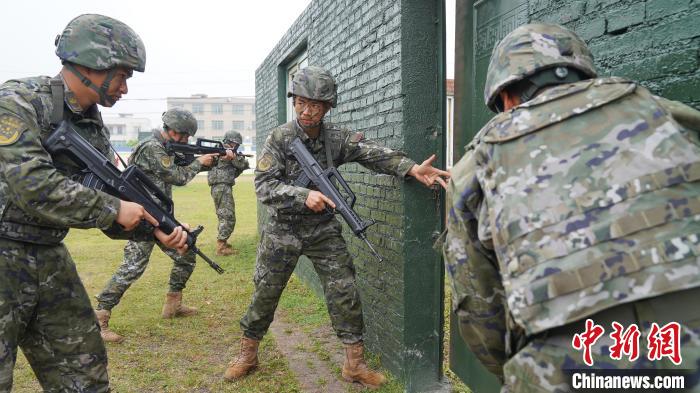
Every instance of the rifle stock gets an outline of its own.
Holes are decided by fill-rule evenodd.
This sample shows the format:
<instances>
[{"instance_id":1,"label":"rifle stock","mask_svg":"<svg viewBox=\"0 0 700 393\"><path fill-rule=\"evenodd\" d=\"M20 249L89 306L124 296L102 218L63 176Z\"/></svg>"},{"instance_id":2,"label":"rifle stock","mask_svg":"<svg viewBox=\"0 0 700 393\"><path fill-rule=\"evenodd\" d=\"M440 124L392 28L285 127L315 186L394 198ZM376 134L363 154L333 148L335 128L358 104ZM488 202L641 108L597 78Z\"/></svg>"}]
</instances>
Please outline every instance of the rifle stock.
<instances>
[{"instance_id":1,"label":"rifle stock","mask_svg":"<svg viewBox=\"0 0 700 393\"><path fill-rule=\"evenodd\" d=\"M174 208L172 200L155 185L138 167L131 165L122 172L108 159L74 130L68 122L63 121L46 141L45 147L51 155L63 154L83 169L85 175L82 180L83 185L102 191L123 200L134 202L140 204L152 216L159 222L158 228L168 235L177 227L181 225L174 216ZM196 245L197 236L203 228L199 227L193 230L186 230L188 248L200 256L216 271L220 274L224 272L222 268L200 251Z\"/></svg>"}]
</instances>

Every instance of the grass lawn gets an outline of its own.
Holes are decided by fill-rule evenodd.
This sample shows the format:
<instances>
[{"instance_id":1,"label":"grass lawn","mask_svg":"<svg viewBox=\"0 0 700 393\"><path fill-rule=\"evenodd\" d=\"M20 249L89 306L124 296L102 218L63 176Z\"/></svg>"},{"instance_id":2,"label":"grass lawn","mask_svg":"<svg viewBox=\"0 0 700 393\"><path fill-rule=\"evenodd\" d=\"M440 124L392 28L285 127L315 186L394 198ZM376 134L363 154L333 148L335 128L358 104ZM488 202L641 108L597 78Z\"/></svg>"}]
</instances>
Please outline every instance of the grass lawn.
<instances>
[{"instance_id":1,"label":"grass lawn","mask_svg":"<svg viewBox=\"0 0 700 393\"><path fill-rule=\"evenodd\" d=\"M248 305L253 291L252 277L258 240L256 224L256 205L251 176L243 175L234 188L237 222L231 243L241 252L236 256L222 257L214 255L217 223L206 177L199 176L186 187L174 187L176 218L191 225L202 224L205 228L198 241L198 246L226 270L225 274L219 275L200 259L184 293L185 303L199 308L200 314L193 318L162 320L160 315L166 292L172 261L155 247L146 273L127 292L112 314L111 327L127 338L122 344L108 344L110 382L115 392L300 392L300 388L285 359L277 348L273 336L269 333L261 344L260 358L261 366L254 374L236 383L227 383L221 378L226 365L237 354L240 335L238 322ZM102 288L122 261L124 242L110 240L97 230L72 230L66 241L94 307L94 297ZM329 322L324 301L315 297L294 275L283 295L278 312L303 331L309 332ZM32 371L20 351L14 374L14 392L37 392L41 390ZM402 392L404 387L394 379L379 392ZM335 365L334 372L339 375L341 365ZM371 363L378 365L376 356Z\"/></svg>"}]
</instances>

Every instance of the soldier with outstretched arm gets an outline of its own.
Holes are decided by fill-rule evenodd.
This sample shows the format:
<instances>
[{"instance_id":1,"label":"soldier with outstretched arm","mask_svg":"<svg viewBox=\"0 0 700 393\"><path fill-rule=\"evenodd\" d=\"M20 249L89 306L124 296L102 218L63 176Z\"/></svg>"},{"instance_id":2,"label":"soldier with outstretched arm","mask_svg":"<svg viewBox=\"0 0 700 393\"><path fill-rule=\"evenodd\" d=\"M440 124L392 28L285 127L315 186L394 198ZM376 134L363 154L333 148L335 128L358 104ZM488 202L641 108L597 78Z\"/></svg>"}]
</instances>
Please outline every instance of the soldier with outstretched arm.
<instances>
[{"instance_id":1,"label":"soldier with outstretched arm","mask_svg":"<svg viewBox=\"0 0 700 393\"><path fill-rule=\"evenodd\" d=\"M299 163L291 158L290 143L298 137L324 169L354 161L370 169L402 178L412 176L428 187L437 182L444 187L448 173L432 167L434 155L418 165L402 152L387 148L365 139L361 133L352 132L322 120L331 107L336 107L337 88L334 78L323 68L310 66L296 72L288 95L293 97L297 119L275 128L266 141L255 171L255 188L259 200L268 207L270 219L263 229L257 256L254 278L255 290L250 306L240 322L243 333L240 344L240 353L225 372L226 380L235 380L244 376L258 365L258 345L270 326L280 297L301 255L309 257L322 283L333 328L345 347L346 355L341 375L347 380L359 382L374 389L385 382L385 376L367 368L363 354L363 324L361 304L355 281L355 269L341 232L341 223L325 210L335 207L333 201L319 191L291 185L303 173Z\"/></svg>"}]
</instances>

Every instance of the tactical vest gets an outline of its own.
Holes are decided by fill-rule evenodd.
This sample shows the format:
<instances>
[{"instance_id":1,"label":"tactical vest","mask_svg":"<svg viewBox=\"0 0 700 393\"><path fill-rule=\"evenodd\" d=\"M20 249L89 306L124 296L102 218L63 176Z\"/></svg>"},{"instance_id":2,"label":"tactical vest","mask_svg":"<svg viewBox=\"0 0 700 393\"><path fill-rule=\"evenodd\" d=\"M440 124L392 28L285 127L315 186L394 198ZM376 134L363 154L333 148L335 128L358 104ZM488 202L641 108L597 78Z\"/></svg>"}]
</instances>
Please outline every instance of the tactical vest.
<instances>
[{"instance_id":1,"label":"tactical vest","mask_svg":"<svg viewBox=\"0 0 700 393\"><path fill-rule=\"evenodd\" d=\"M700 143L697 135L678 124L645 88L619 78L589 80L551 88L530 102L496 117L482 129L481 144L475 152L478 165L477 175L484 191L483 217L487 217L504 285L508 307L516 323L532 334L575 321L616 305L666 293L700 286Z\"/></svg>"},{"instance_id":2,"label":"tactical vest","mask_svg":"<svg viewBox=\"0 0 700 393\"><path fill-rule=\"evenodd\" d=\"M332 165L336 167L343 164L342 155L343 144L345 137L344 131L336 127L330 123L324 123L322 134L315 140L301 138L309 151L319 163L323 170ZM284 134L283 146L279 147L284 151L285 157L285 165L283 181L288 184L293 184L303 171L300 165L296 160L290 148L291 142L302 132L293 121L280 126ZM272 217L278 220L286 222L295 222L304 221L305 223L329 221L334 216L325 212L317 213L310 210L305 214L288 214L280 212L275 209L270 209Z\"/></svg>"},{"instance_id":3,"label":"tactical vest","mask_svg":"<svg viewBox=\"0 0 700 393\"><path fill-rule=\"evenodd\" d=\"M33 107L37 116L36 120L39 127L42 141L46 140L58 123L62 120L72 121L79 133L105 155L109 152L108 135L103 126L101 118L96 108L90 108L95 112L90 112L90 117L85 117L74 114L64 107L63 96L64 88L60 78L38 77L9 81L2 85L1 89L10 89ZM10 200L6 190L7 185L0 181L0 212L2 213L0 221L0 237L20 241L37 244L52 245L58 244L64 239L68 232L68 228L27 214L18 206ZM54 164L59 172L69 177L80 175L79 171L70 160L53 157Z\"/></svg>"}]
</instances>

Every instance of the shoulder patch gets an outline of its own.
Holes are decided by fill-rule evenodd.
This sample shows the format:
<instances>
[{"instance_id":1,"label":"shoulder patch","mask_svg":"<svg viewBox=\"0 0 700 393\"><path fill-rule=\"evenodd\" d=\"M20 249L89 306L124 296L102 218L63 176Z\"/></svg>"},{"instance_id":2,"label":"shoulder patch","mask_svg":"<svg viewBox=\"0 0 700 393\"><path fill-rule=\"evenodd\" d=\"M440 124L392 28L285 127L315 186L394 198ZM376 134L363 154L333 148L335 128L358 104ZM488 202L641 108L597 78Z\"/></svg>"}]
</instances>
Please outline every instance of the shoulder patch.
<instances>
[{"instance_id":1,"label":"shoulder patch","mask_svg":"<svg viewBox=\"0 0 700 393\"><path fill-rule=\"evenodd\" d=\"M173 161L171 157L167 155L163 155L165 156L161 156L160 161L162 166L166 168L168 168L173 165Z\"/></svg>"},{"instance_id":2,"label":"shoulder patch","mask_svg":"<svg viewBox=\"0 0 700 393\"><path fill-rule=\"evenodd\" d=\"M0 146L10 145L16 142L24 131L28 129L28 127L22 120L15 116L7 115L0 115Z\"/></svg>"},{"instance_id":3,"label":"shoulder patch","mask_svg":"<svg viewBox=\"0 0 700 393\"><path fill-rule=\"evenodd\" d=\"M268 153L265 153L261 159L259 161L256 169L259 171L264 172L270 169L272 165L273 160L272 156Z\"/></svg>"},{"instance_id":4,"label":"shoulder patch","mask_svg":"<svg viewBox=\"0 0 700 393\"><path fill-rule=\"evenodd\" d=\"M363 133L359 132L355 132L350 138L350 142L354 143L358 143L364 139L364 137Z\"/></svg>"}]
</instances>

